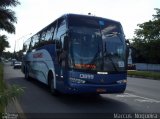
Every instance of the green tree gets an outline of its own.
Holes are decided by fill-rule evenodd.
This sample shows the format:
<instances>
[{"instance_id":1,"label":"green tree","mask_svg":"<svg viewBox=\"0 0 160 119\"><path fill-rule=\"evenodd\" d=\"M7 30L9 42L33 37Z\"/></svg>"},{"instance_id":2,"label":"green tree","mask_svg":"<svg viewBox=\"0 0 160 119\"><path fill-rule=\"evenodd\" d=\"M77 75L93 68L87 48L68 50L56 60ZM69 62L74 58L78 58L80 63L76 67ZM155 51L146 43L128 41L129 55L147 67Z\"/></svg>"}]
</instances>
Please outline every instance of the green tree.
<instances>
[{"instance_id":1,"label":"green tree","mask_svg":"<svg viewBox=\"0 0 160 119\"><path fill-rule=\"evenodd\" d=\"M12 58L14 54L8 51L9 52L3 52L2 56L3 58L8 59Z\"/></svg>"},{"instance_id":2,"label":"green tree","mask_svg":"<svg viewBox=\"0 0 160 119\"><path fill-rule=\"evenodd\" d=\"M160 48L160 9L156 8L155 7L156 13L157 14L153 15L153 19L148 21L141 24L138 24L139 27L140 28L135 30L135 35L137 35L133 38L133 42L132 45L136 50L135 54L137 59L137 62L155 63L160 63L160 52L159 54Z\"/></svg>"},{"instance_id":3,"label":"green tree","mask_svg":"<svg viewBox=\"0 0 160 119\"><path fill-rule=\"evenodd\" d=\"M18 22L17 21L17 18L15 16L15 12L10 9L6 8L9 7L14 7L18 5L19 4L21 4L17 1L19 0L0 0L0 30L4 30L8 32L9 33L15 33L15 28L14 23ZM1 56L3 51L4 51L6 47L9 47L9 42L8 44L7 37L4 35L0 35L0 56Z\"/></svg>"},{"instance_id":4,"label":"green tree","mask_svg":"<svg viewBox=\"0 0 160 119\"><path fill-rule=\"evenodd\" d=\"M15 12L10 9L7 9L7 7L14 7L18 5L19 4L21 4L16 0L0 0L0 29L3 30L7 31L9 33L15 33L15 28L14 23L18 22L17 21L17 18L15 16Z\"/></svg>"},{"instance_id":5,"label":"green tree","mask_svg":"<svg viewBox=\"0 0 160 119\"><path fill-rule=\"evenodd\" d=\"M4 48L9 47L9 42L7 41L7 37L4 35L1 36L0 34L0 58L2 54L2 52L6 49Z\"/></svg>"},{"instance_id":6,"label":"green tree","mask_svg":"<svg viewBox=\"0 0 160 119\"><path fill-rule=\"evenodd\" d=\"M15 33L15 28L14 23L18 22L17 21L17 18L15 16L15 12L10 9L6 8L9 7L14 7L18 5L19 4L18 0L0 0L0 30L4 30L8 32L9 33ZM20 86L12 85L11 87L7 87L2 79L3 79L3 67L1 63L0 65L0 117L2 117L2 111L3 113L5 108L14 98L23 93L23 88L19 87ZM2 54L2 52L6 49L4 48L9 47L9 42L8 44L7 37L4 35L0 35L0 58Z\"/></svg>"}]
</instances>

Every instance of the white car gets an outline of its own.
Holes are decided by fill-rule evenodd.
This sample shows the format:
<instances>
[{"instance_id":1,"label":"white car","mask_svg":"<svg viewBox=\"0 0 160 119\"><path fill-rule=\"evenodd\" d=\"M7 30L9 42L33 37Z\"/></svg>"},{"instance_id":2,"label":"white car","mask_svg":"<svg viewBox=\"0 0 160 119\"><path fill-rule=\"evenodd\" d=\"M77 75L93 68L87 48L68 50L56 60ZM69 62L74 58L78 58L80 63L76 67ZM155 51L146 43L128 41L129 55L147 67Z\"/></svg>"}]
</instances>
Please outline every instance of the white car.
<instances>
[{"instance_id":1,"label":"white car","mask_svg":"<svg viewBox=\"0 0 160 119\"><path fill-rule=\"evenodd\" d=\"M17 60L14 64L13 68L15 69L18 68L18 69L21 68L22 62L18 61Z\"/></svg>"}]
</instances>

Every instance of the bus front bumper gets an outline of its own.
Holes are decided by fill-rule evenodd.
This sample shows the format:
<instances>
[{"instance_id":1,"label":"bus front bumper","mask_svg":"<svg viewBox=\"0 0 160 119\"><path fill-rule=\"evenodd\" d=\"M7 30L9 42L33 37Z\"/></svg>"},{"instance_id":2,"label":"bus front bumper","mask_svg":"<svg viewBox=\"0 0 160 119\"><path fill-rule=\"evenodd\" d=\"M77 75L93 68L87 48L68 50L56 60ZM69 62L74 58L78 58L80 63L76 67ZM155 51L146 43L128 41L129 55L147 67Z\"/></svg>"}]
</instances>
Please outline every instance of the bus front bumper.
<instances>
[{"instance_id":1,"label":"bus front bumper","mask_svg":"<svg viewBox=\"0 0 160 119\"><path fill-rule=\"evenodd\" d=\"M125 91L126 87L126 83L120 83L122 84L115 83L117 84L103 85L87 84L77 84L71 83L70 86L66 87L66 88L64 93L71 94L79 94L90 93L101 94L105 94L110 93L108 94L113 93L123 93Z\"/></svg>"}]
</instances>

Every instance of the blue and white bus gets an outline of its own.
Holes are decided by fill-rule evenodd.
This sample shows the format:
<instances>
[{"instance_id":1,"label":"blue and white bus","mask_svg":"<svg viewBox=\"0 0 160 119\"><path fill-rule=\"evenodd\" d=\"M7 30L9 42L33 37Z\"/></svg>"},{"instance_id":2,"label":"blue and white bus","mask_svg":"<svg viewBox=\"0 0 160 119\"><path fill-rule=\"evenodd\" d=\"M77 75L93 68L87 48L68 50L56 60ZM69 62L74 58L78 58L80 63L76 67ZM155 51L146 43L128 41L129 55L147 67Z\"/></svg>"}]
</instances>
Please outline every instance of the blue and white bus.
<instances>
[{"instance_id":1,"label":"blue and white bus","mask_svg":"<svg viewBox=\"0 0 160 119\"><path fill-rule=\"evenodd\" d=\"M125 91L127 82L127 48L125 36L120 22L100 17L88 15L69 14L65 14L41 30L26 41L23 46L24 55L23 60L22 70L25 75L25 79L31 78L36 79L45 84L49 87L52 94L63 93L72 94L95 93L93 94L114 93L122 93Z\"/></svg>"}]
</instances>

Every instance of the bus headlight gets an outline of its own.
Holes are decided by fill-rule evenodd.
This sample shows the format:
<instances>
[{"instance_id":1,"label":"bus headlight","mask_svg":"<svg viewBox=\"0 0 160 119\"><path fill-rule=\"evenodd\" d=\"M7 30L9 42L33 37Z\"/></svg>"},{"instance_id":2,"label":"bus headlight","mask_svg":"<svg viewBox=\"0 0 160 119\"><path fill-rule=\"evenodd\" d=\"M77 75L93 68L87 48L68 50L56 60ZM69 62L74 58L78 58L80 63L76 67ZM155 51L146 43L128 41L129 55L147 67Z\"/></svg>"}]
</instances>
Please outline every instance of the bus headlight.
<instances>
[{"instance_id":1,"label":"bus headlight","mask_svg":"<svg viewBox=\"0 0 160 119\"><path fill-rule=\"evenodd\" d=\"M73 78L69 78L70 82L73 83L83 84L87 82L86 81L81 79Z\"/></svg>"},{"instance_id":2,"label":"bus headlight","mask_svg":"<svg viewBox=\"0 0 160 119\"><path fill-rule=\"evenodd\" d=\"M127 83L127 80L118 80L117 82L118 84Z\"/></svg>"}]
</instances>

